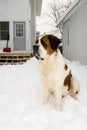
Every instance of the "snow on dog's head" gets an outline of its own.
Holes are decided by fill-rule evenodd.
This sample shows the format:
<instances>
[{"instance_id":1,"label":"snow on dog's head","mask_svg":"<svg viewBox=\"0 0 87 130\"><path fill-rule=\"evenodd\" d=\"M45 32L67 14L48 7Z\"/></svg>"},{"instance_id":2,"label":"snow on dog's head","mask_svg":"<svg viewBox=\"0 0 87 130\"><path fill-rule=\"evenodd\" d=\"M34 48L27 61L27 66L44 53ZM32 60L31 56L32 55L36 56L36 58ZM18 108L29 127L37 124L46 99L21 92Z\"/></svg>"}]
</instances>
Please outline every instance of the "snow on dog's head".
<instances>
[{"instance_id":1,"label":"snow on dog's head","mask_svg":"<svg viewBox=\"0 0 87 130\"><path fill-rule=\"evenodd\" d=\"M51 34L46 34L48 35L45 35L41 37L39 37L36 41L36 45L33 46L33 50L36 57L38 57L38 59L44 59L49 56L53 54L55 52L57 52L58 47L61 42L61 40L55 36Z\"/></svg>"}]
</instances>

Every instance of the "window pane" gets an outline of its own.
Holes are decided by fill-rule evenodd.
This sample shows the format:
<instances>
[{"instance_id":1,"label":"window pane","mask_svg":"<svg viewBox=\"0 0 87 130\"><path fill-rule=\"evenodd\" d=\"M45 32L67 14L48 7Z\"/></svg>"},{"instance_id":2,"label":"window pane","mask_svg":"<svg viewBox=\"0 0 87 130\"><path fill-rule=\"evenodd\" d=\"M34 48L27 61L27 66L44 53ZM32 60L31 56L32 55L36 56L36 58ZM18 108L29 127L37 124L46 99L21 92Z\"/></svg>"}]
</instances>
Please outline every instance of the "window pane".
<instances>
[{"instance_id":1,"label":"window pane","mask_svg":"<svg viewBox=\"0 0 87 130\"><path fill-rule=\"evenodd\" d=\"M1 22L1 30L9 30L9 23L7 22Z\"/></svg>"},{"instance_id":2,"label":"window pane","mask_svg":"<svg viewBox=\"0 0 87 130\"><path fill-rule=\"evenodd\" d=\"M23 30L24 32L23 28L23 24L18 23L20 24L16 24L16 37L23 37L23 32L24 34Z\"/></svg>"},{"instance_id":3,"label":"window pane","mask_svg":"<svg viewBox=\"0 0 87 130\"><path fill-rule=\"evenodd\" d=\"M1 32L1 40L7 40L8 38L8 32Z\"/></svg>"}]
</instances>

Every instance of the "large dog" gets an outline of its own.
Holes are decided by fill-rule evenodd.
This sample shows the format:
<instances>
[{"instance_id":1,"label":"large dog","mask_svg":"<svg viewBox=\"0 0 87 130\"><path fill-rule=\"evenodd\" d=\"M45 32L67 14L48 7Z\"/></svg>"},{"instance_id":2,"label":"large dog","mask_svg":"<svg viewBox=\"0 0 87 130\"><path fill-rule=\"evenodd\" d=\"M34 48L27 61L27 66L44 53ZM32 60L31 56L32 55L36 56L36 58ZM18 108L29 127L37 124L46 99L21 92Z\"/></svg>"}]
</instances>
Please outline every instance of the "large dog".
<instances>
[{"instance_id":1,"label":"large dog","mask_svg":"<svg viewBox=\"0 0 87 130\"><path fill-rule=\"evenodd\" d=\"M55 107L57 110L61 110L62 102L62 98L69 94L75 99L77 99L77 95L79 92L79 81L71 74L71 70L69 69L68 65L65 64L63 57L58 48L61 42L61 40L55 36L51 34L46 35L42 36L37 39L36 38L36 43L33 47L33 50L34 54L39 61L39 68L41 76L44 86L44 95L43 102L46 103L47 103L51 94L53 94L55 98Z\"/></svg>"}]
</instances>

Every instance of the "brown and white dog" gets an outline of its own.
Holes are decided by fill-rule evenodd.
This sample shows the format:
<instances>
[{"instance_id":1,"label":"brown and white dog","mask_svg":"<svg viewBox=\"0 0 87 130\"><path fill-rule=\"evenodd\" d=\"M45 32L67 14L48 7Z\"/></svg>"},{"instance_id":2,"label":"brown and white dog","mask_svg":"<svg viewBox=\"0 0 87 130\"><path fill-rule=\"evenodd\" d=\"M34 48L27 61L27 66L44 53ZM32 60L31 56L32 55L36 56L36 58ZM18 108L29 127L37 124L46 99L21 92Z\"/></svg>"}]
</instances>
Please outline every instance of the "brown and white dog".
<instances>
[{"instance_id":1,"label":"brown and white dog","mask_svg":"<svg viewBox=\"0 0 87 130\"><path fill-rule=\"evenodd\" d=\"M65 64L63 57L58 48L61 42L62 41L55 36L51 34L50 34L39 37L36 41L36 43L33 47L33 50L34 54L39 61L39 67L40 73L44 86L44 95L43 102L46 103L47 103L51 94L54 94L55 100L55 107L57 110L61 110L62 102L62 98L69 94L75 99L77 99L77 95L79 92L79 81L71 74L71 70L69 69L68 65Z\"/></svg>"}]
</instances>

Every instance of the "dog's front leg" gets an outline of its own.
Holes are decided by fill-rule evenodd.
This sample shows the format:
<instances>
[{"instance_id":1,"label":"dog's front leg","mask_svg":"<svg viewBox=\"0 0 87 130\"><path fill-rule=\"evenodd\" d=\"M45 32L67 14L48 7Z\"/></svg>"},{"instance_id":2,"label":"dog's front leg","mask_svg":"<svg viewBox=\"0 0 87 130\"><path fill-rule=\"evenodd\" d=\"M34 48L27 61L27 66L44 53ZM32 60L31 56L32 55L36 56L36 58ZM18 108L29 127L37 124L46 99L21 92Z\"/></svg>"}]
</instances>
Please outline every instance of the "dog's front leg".
<instances>
[{"instance_id":1,"label":"dog's front leg","mask_svg":"<svg viewBox=\"0 0 87 130\"><path fill-rule=\"evenodd\" d=\"M44 89L44 95L43 100L43 104L47 104L50 96L50 92L48 88L46 86Z\"/></svg>"},{"instance_id":2,"label":"dog's front leg","mask_svg":"<svg viewBox=\"0 0 87 130\"><path fill-rule=\"evenodd\" d=\"M56 110L61 111L62 109L62 87L59 87L55 92L55 106Z\"/></svg>"}]
</instances>

